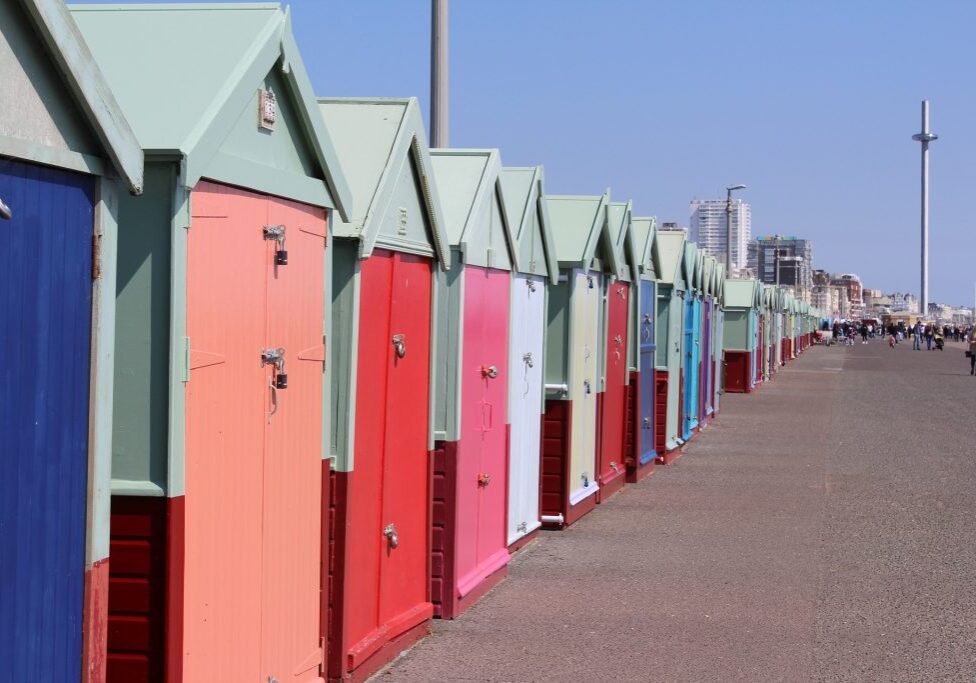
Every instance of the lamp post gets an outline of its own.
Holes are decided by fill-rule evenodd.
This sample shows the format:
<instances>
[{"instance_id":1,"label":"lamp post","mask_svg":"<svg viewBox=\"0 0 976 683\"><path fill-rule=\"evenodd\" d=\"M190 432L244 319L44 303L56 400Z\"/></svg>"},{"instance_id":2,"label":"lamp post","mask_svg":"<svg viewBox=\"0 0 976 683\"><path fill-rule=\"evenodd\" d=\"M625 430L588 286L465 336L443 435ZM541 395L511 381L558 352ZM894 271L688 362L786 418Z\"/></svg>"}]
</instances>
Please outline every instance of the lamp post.
<instances>
[{"instance_id":1,"label":"lamp post","mask_svg":"<svg viewBox=\"0 0 976 683\"><path fill-rule=\"evenodd\" d=\"M726 218L727 220L727 228L726 233L727 237L726 254L726 265L728 272L728 277L733 277L732 250L732 192L736 190L745 189L747 185L741 184L727 186Z\"/></svg>"},{"instance_id":2,"label":"lamp post","mask_svg":"<svg viewBox=\"0 0 976 683\"><path fill-rule=\"evenodd\" d=\"M449 75L448 52L448 0L432 0L431 59L431 109L430 113L431 125L431 148L446 148L449 143Z\"/></svg>"},{"instance_id":3,"label":"lamp post","mask_svg":"<svg viewBox=\"0 0 976 683\"><path fill-rule=\"evenodd\" d=\"M937 135L929 131L929 102L925 99L922 103L922 132L912 136L913 140L921 142L921 288L919 306L919 314L923 317L927 316L928 296L928 256L929 210L929 171L928 152L929 142L939 139Z\"/></svg>"}]
</instances>

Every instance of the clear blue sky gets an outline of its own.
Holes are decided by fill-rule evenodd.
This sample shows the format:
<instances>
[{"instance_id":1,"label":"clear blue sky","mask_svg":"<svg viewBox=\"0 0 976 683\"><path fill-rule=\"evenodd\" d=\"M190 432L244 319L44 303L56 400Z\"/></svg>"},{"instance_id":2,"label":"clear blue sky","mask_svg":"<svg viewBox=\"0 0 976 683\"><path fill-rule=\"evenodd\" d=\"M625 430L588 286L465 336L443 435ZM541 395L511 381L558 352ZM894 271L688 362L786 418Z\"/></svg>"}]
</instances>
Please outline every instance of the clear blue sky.
<instances>
[{"instance_id":1,"label":"clear blue sky","mask_svg":"<svg viewBox=\"0 0 976 683\"><path fill-rule=\"evenodd\" d=\"M724 185L738 181L750 185L741 195L753 205L753 232L791 234L813 239L817 267L860 274L867 287L919 292L919 144L910 139L920 128L920 99L932 100L932 128L942 139L932 144L931 299L971 306L976 278L974 235L976 124L976 2L912 2L896 0L823 0L816 2L697 0L452 0L451 5L451 146L500 148L505 165L545 164L549 192L594 194L610 186L614 199L633 199L636 213L687 224L689 199L722 195ZM419 96L426 113L429 90L429 0L291 0L296 36L318 94L341 96Z\"/></svg>"}]
</instances>

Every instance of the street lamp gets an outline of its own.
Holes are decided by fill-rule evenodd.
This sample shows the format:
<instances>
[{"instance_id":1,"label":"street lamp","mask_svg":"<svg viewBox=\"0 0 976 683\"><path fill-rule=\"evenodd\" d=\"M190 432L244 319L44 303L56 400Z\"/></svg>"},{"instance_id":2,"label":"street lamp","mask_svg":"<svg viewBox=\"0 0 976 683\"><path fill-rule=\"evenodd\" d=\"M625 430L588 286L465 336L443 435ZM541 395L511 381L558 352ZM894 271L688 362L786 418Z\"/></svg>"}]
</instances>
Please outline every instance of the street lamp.
<instances>
[{"instance_id":1,"label":"street lamp","mask_svg":"<svg viewBox=\"0 0 976 683\"><path fill-rule=\"evenodd\" d=\"M732 211L732 192L738 190L745 189L747 185L741 184L727 186L727 198L726 207L727 229L726 264L728 272L728 277L733 277L732 254L732 225L731 221Z\"/></svg>"}]
</instances>

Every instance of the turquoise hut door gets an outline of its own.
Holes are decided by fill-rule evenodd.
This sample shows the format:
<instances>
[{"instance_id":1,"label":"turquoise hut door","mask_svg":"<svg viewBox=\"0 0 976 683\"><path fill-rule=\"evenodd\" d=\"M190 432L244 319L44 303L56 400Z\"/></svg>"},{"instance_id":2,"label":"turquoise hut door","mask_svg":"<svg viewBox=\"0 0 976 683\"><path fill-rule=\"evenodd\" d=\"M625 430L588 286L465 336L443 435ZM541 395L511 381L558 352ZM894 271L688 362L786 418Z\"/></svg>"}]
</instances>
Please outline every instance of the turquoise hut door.
<instances>
[{"instance_id":1,"label":"turquoise hut door","mask_svg":"<svg viewBox=\"0 0 976 683\"><path fill-rule=\"evenodd\" d=\"M513 280L510 338L509 378L510 450L507 538L509 546L541 525L539 507L541 428L543 397L543 337L546 324L545 311L545 281L537 276L517 274Z\"/></svg>"}]
</instances>

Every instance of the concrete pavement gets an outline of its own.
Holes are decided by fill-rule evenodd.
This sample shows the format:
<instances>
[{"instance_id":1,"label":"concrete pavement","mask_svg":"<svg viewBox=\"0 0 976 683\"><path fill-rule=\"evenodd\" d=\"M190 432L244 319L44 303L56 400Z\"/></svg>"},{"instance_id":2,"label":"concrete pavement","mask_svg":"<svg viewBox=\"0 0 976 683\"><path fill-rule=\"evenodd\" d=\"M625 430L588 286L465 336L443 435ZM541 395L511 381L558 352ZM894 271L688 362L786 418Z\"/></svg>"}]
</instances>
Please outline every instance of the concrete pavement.
<instances>
[{"instance_id":1,"label":"concrete pavement","mask_svg":"<svg viewBox=\"0 0 976 683\"><path fill-rule=\"evenodd\" d=\"M949 344L945 352L914 352L905 343L893 350L878 340L864 346L811 349L752 395L725 395L720 418L693 441L682 458L638 485L630 486L567 531L547 533L512 560L510 578L455 622L436 622L434 634L376 677L378 681L956 681L976 681L976 377L970 377L961 344Z\"/></svg>"}]
</instances>

